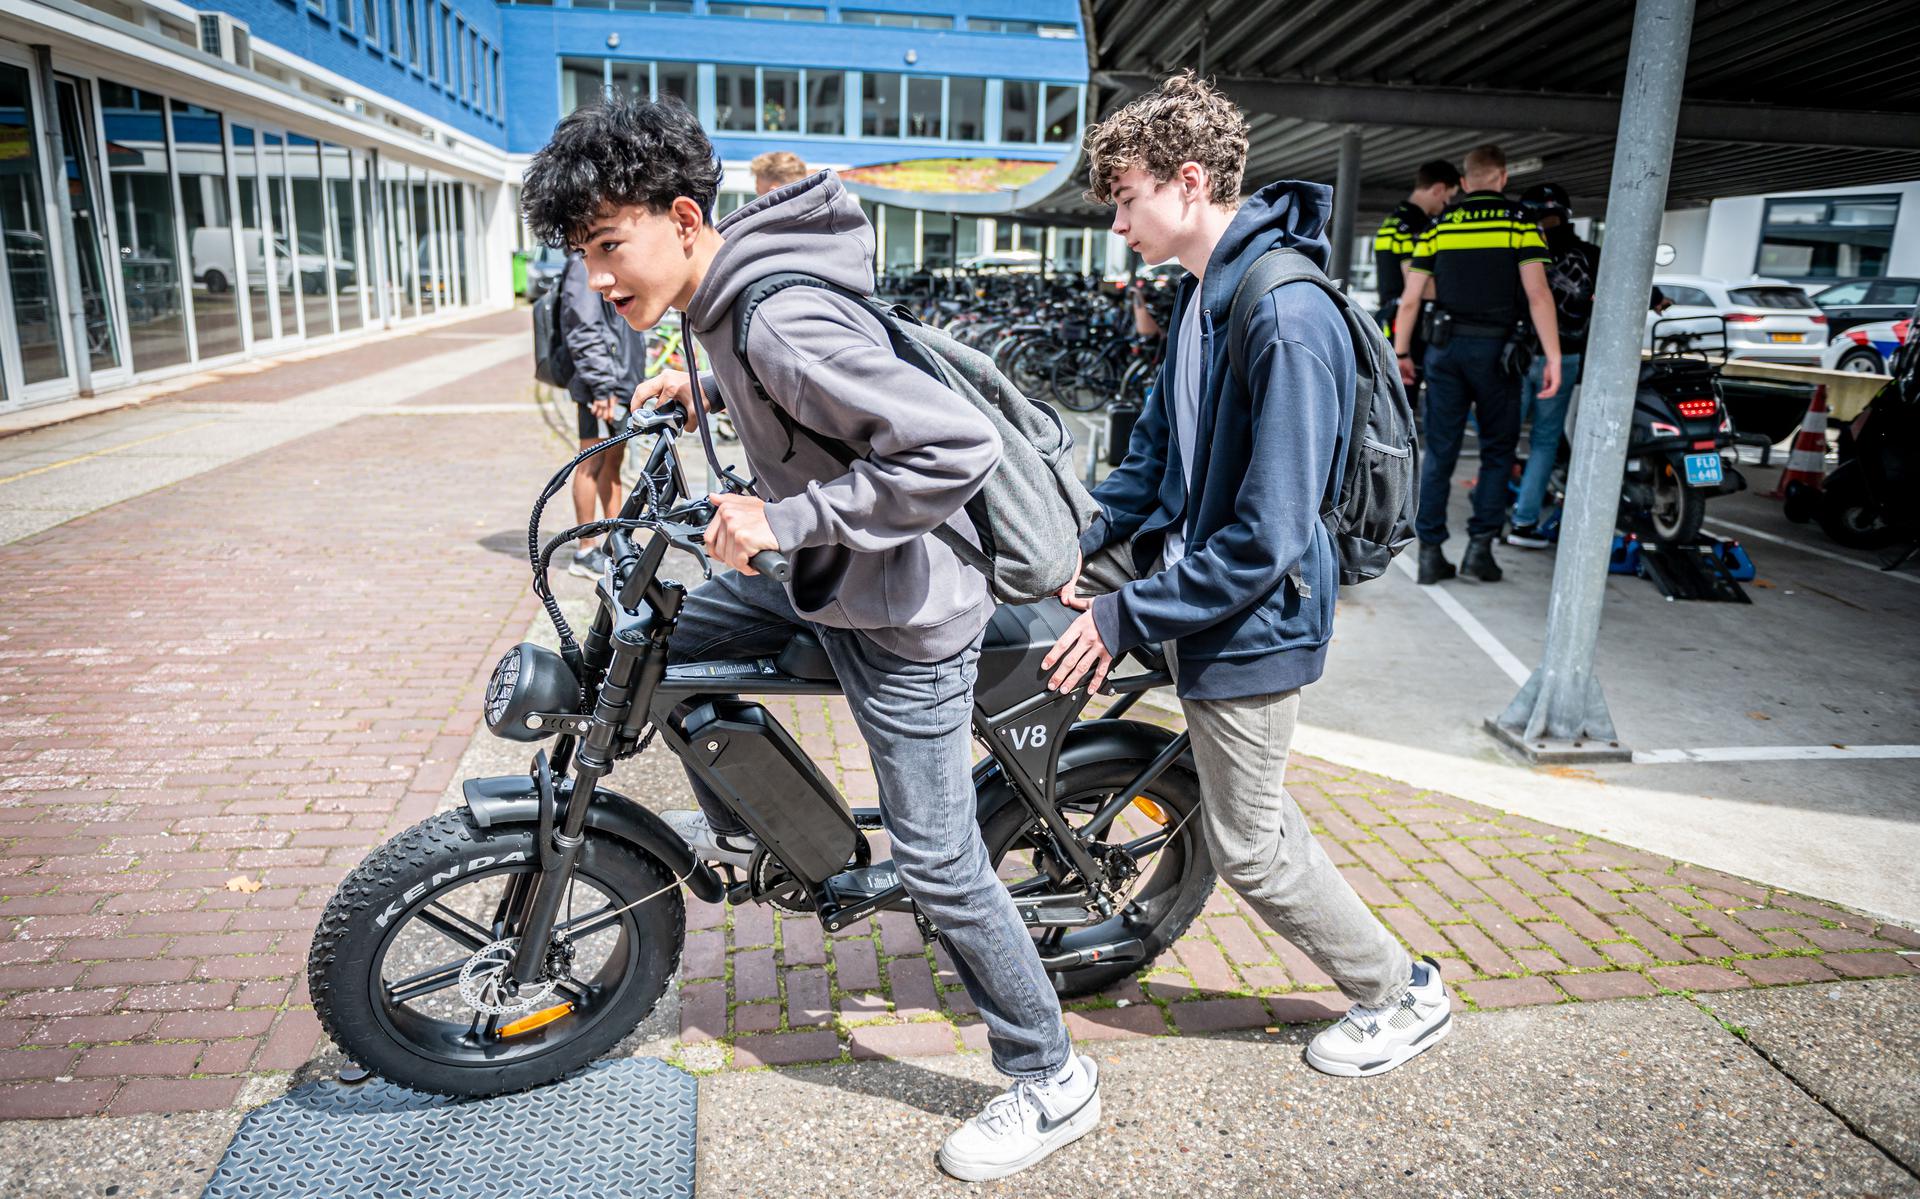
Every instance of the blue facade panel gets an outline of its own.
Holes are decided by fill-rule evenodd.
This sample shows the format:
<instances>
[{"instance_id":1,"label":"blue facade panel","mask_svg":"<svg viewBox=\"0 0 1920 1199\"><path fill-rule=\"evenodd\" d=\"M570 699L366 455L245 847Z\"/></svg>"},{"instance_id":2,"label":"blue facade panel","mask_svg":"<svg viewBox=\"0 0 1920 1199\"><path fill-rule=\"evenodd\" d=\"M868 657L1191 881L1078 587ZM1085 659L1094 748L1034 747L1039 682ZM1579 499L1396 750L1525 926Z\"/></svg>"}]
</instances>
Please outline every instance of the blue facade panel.
<instances>
[{"instance_id":1,"label":"blue facade panel","mask_svg":"<svg viewBox=\"0 0 1920 1199\"><path fill-rule=\"evenodd\" d=\"M254 39L268 43L481 140L504 148L507 125L492 84L495 51L503 63L508 58L502 35L500 7L492 0L195 0L199 8L224 12L247 24ZM457 82L458 72L477 50L486 56L473 78L482 85L478 98ZM451 55L443 47L450 35L457 48ZM379 29L368 30L369 14ZM430 52L426 40L430 31L434 41ZM456 70L449 74L449 57Z\"/></svg>"}]
</instances>

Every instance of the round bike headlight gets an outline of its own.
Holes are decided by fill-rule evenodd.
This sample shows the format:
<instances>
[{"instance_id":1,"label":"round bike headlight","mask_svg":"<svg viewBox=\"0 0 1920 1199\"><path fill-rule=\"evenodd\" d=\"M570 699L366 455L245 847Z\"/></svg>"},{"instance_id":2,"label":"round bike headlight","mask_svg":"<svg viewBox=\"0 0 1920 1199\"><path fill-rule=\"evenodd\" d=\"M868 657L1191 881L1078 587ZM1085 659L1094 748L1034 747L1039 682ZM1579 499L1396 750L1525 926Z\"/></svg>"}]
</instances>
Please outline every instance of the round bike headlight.
<instances>
[{"instance_id":1,"label":"round bike headlight","mask_svg":"<svg viewBox=\"0 0 1920 1199\"><path fill-rule=\"evenodd\" d=\"M525 641L509 650L498 662L487 687L484 702L485 719L491 733L504 739L526 742L536 741L553 734L529 721L537 713L572 712L578 700L579 685L571 669L556 651Z\"/></svg>"}]
</instances>

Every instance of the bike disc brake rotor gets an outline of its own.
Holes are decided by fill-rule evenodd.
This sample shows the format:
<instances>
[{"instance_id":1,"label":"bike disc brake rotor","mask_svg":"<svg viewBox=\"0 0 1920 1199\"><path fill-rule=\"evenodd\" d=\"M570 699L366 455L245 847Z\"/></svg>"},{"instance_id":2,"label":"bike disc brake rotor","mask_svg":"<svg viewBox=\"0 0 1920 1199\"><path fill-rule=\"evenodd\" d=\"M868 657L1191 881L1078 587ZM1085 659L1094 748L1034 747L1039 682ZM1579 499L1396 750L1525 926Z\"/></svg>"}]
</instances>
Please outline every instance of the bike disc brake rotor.
<instances>
[{"instance_id":1,"label":"bike disc brake rotor","mask_svg":"<svg viewBox=\"0 0 1920 1199\"><path fill-rule=\"evenodd\" d=\"M552 979L537 980L514 992L508 992L508 974L518 942L516 937L493 941L475 953L462 967L458 987L461 999L475 1010L490 1015L507 1015L531 1010L552 996L558 984Z\"/></svg>"}]
</instances>

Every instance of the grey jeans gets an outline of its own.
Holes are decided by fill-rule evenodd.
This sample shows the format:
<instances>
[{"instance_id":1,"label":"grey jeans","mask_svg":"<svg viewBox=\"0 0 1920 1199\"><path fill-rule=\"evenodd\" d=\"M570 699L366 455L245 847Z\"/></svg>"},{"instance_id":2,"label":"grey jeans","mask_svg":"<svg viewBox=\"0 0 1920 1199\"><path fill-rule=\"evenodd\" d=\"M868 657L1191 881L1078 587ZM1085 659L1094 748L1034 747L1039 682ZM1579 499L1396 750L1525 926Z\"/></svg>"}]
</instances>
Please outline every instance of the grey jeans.
<instances>
[{"instance_id":1,"label":"grey jeans","mask_svg":"<svg viewBox=\"0 0 1920 1199\"><path fill-rule=\"evenodd\" d=\"M1361 900L1316 839L1302 810L1282 785L1301 698L1299 689L1265 695L1222 700L1182 699L1201 787L1202 826L1213 863L1220 876L1252 905L1264 923L1302 951L1354 1002L1378 1007L1397 1001L1412 980L1409 953ZM1082 576L1086 595L1112 591L1111 580L1131 574L1127 546L1111 547L1087 563ZM1167 646L1169 666L1177 673L1178 643Z\"/></svg>"},{"instance_id":2,"label":"grey jeans","mask_svg":"<svg viewBox=\"0 0 1920 1199\"><path fill-rule=\"evenodd\" d=\"M776 653L801 628L811 628L824 645L874 762L882 816L902 883L918 908L938 930L964 986L987 1026L995 1068L1015 1078L1051 1077L1065 1065L1071 1050L1058 999L1014 903L992 867L975 818L970 719L979 652L978 638L958 655L924 664L896 656L857 632L809 624L795 613L783 587L766 578L727 571L689 592L669 645L669 662L743 659ZM693 791L718 832L745 832L744 824L696 778Z\"/></svg>"}]
</instances>

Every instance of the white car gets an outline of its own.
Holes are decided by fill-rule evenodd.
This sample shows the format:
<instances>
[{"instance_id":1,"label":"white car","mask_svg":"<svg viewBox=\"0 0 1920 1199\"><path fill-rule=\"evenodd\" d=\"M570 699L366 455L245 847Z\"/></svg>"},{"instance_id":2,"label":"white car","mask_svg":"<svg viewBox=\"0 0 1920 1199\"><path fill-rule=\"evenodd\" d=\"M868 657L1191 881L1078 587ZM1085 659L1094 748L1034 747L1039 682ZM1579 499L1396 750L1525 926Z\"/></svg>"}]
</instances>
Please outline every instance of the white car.
<instances>
[{"instance_id":1,"label":"white car","mask_svg":"<svg viewBox=\"0 0 1920 1199\"><path fill-rule=\"evenodd\" d=\"M1832 339L1823 355L1823 365L1829 369L1872 374L1887 374L1894 352L1909 339L1914 321L1914 317L1905 317L1897 320L1872 322L1847 328Z\"/></svg>"},{"instance_id":2,"label":"white car","mask_svg":"<svg viewBox=\"0 0 1920 1199\"><path fill-rule=\"evenodd\" d=\"M1715 353L1723 349L1721 321L1725 322L1724 347L1727 359L1819 366L1828 343L1827 317L1802 288L1783 280L1757 277L1741 282L1691 275L1656 275L1653 282L1673 305L1662 314L1647 314L1645 348L1700 349Z\"/></svg>"}]
</instances>

